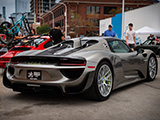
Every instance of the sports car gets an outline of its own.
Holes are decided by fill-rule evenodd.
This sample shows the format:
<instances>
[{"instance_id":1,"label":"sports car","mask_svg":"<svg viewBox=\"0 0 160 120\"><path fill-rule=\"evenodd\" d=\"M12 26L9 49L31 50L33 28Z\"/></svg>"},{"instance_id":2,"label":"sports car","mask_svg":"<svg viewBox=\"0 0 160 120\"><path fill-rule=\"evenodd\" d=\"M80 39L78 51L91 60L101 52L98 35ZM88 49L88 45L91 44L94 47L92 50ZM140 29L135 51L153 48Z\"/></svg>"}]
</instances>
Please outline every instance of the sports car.
<instances>
[{"instance_id":1,"label":"sports car","mask_svg":"<svg viewBox=\"0 0 160 120\"><path fill-rule=\"evenodd\" d=\"M83 93L85 97L93 99L102 101L108 99L112 91L123 86L139 81L144 80L151 81L155 79L157 74L157 61L155 53L150 50L137 49L137 51L133 51L121 40L115 38L105 37L86 37L82 38L76 38L69 40L63 42L48 48L42 51L27 51L19 54L12 58L8 66L5 70L3 78L3 85L16 91L23 92L34 90L54 90L54 88L60 89L62 93L67 94L74 94Z\"/></svg>"},{"instance_id":2,"label":"sports car","mask_svg":"<svg viewBox=\"0 0 160 120\"><path fill-rule=\"evenodd\" d=\"M29 40L29 39L24 40L21 42L16 46L15 46L9 50L7 51L9 52L7 52L1 56L0 57L0 68L5 68L6 66L6 64L8 64L11 58L17 54L18 54L25 51L30 50L42 50L53 45L52 41L51 41L49 36L42 36L42 37ZM0 54L2 52L1 50Z\"/></svg>"},{"instance_id":3,"label":"sports car","mask_svg":"<svg viewBox=\"0 0 160 120\"><path fill-rule=\"evenodd\" d=\"M146 40L145 42L140 45L137 46L138 48L149 49L153 51L157 56L158 54L160 58L160 42L155 40Z\"/></svg>"}]
</instances>

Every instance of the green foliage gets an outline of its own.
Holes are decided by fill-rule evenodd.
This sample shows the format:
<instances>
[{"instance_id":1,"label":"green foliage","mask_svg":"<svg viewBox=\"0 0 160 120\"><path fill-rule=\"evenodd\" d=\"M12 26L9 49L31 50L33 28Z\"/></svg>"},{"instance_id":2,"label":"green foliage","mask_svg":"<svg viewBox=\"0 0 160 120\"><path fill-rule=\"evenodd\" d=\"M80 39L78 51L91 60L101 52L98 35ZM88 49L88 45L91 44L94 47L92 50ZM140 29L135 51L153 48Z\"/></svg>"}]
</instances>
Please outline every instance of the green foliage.
<instances>
[{"instance_id":1,"label":"green foliage","mask_svg":"<svg viewBox=\"0 0 160 120\"><path fill-rule=\"evenodd\" d=\"M122 12L122 9L120 8L116 8L118 9L113 9L109 11L110 14L115 15Z\"/></svg>"},{"instance_id":2,"label":"green foliage","mask_svg":"<svg viewBox=\"0 0 160 120\"><path fill-rule=\"evenodd\" d=\"M42 26L38 27L37 28L37 34L48 34L50 30L50 27L47 25L43 24Z\"/></svg>"},{"instance_id":3,"label":"green foliage","mask_svg":"<svg viewBox=\"0 0 160 120\"><path fill-rule=\"evenodd\" d=\"M77 13L75 13L75 12L71 10L70 15L71 15L69 23L70 28L70 32L72 32L71 36L74 37L78 37L78 35L80 28L84 27L83 26L84 21L83 20L81 15Z\"/></svg>"}]
</instances>

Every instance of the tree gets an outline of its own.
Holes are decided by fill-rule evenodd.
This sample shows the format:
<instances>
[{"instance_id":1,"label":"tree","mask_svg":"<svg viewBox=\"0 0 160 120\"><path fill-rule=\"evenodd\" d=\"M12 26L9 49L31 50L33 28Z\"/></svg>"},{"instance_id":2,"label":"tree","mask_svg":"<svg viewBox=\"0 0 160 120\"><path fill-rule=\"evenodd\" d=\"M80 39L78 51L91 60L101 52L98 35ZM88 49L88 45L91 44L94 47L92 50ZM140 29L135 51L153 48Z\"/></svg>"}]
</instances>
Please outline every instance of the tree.
<instances>
[{"instance_id":1,"label":"tree","mask_svg":"<svg viewBox=\"0 0 160 120\"><path fill-rule=\"evenodd\" d=\"M72 10L70 13L70 21L69 25L70 27L70 31L74 33L75 35L75 37L77 37L80 29L81 27L82 29L84 21L81 16L82 15L77 14L79 13L74 13Z\"/></svg>"},{"instance_id":2,"label":"tree","mask_svg":"<svg viewBox=\"0 0 160 120\"><path fill-rule=\"evenodd\" d=\"M118 9L111 9L109 12L110 14L115 15L122 12L122 9L120 8L116 8Z\"/></svg>"},{"instance_id":3,"label":"tree","mask_svg":"<svg viewBox=\"0 0 160 120\"><path fill-rule=\"evenodd\" d=\"M95 31L96 32L99 25L99 15L97 14L92 13L94 14L90 14L87 16L87 20L85 22L85 26L87 27L87 31L89 36L95 36L96 35Z\"/></svg>"},{"instance_id":4,"label":"tree","mask_svg":"<svg viewBox=\"0 0 160 120\"><path fill-rule=\"evenodd\" d=\"M50 27L47 25L43 24L42 26L38 27L37 28L37 34L49 34L50 30Z\"/></svg>"}]
</instances>

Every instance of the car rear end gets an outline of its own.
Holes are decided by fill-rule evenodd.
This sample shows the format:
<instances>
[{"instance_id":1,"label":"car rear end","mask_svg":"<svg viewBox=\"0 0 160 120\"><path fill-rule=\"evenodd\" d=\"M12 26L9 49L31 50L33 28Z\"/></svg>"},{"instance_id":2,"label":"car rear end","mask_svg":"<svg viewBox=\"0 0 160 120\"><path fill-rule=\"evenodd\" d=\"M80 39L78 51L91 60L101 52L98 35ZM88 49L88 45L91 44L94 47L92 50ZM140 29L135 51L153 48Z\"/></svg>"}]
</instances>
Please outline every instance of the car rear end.
<instances>
[{"instance_id":1,"label":"car rear end","mask_svg":"<svg viewBox=\"0 0 160 120\"><path fill-rule=\"evenodd\" d=\"M55 57L12 57L11 62L8 67L6 75L8 80L10 81L13 86L12 87L13 89L19 91L23 89L39 89L43 88L48 89L52 88L57 87L61 89L63 93L78 93L84 90L84 88L86 85L89 75L90 72L94 71L94 68L90 69L86 69L87 63L85 59L83 58L75 58Z\"/></svg>"},{"instance_id":2,"label":"car rear end","mask_svg":"<svg viewBox=\"0 0 160 120\"><path fill-rule=\"evenodd\" d=\"M6 53L1 56L0 57L0 68L6 68L6 67L10 61L10 59L16 55L17 54L31 49L31 47L27 46L28 47L22 46L18 46L14 47L11 49Z\"/></svg>"}]
</instances>

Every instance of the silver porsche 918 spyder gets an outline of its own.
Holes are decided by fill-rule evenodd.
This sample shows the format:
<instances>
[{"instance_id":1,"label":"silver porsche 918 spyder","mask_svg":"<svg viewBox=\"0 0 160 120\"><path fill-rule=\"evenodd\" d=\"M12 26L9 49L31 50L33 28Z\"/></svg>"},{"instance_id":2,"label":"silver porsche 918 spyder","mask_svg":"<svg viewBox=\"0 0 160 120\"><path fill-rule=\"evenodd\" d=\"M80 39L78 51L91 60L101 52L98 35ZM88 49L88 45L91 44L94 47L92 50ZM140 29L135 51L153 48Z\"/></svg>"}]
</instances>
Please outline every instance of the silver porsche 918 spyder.
<instances>
[{"instance_id":1,"label":"silver porsche 918 spyder","mask_svg":"<svg viewBox=\"0 0 160 120\"><path fill-rule=\"evenodd\" d=\"M82 38L77 38L69 40L63 42L53 46L45 50L29 51L24 52L19 54L12 58L9 64L4 73L3 79L3 83L5 87L13 89L15 91L23 92L25 90L39 90L44 89L53 90L53 88L57 87L64 93L68 94L83 93L87 97L98 100L106 100L110 95L112 90L116 89L121 87L141 80L145 80L150 81L154 80L157 74L157 62L156 55L152 51L140 49L133 51L126 45L124 41L115 38L103 37L86 37Z\"/></svg>"}]
</instances>

